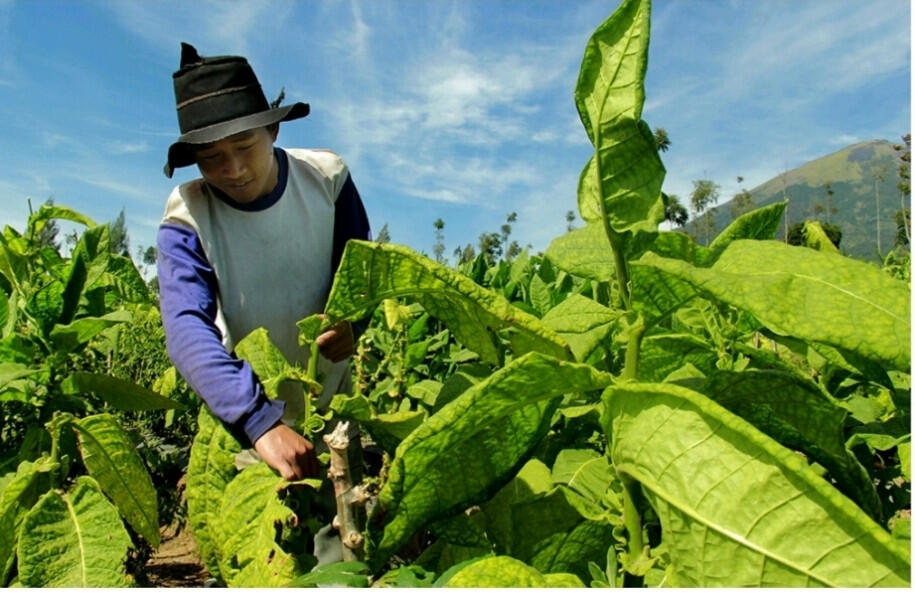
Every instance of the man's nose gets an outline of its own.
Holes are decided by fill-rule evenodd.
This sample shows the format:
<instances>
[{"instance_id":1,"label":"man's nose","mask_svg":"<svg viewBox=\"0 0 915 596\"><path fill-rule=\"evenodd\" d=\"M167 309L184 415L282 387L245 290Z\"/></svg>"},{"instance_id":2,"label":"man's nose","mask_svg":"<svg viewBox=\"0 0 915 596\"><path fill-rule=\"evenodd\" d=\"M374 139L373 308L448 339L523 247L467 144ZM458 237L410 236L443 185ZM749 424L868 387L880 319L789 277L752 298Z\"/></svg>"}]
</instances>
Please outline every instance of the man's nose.
<instances>
[{"instance_id":1,"label":"man's nose","mask_svg":"<svg viewBox=\"0 0 915 596\"><path fill-rule=\"evenodd\" d=\"M224 172L229 177L237 177L244 172L244 161L239 156L234 153L230 153L226 158L224 164Z\"/></svg>"}]
</instances>

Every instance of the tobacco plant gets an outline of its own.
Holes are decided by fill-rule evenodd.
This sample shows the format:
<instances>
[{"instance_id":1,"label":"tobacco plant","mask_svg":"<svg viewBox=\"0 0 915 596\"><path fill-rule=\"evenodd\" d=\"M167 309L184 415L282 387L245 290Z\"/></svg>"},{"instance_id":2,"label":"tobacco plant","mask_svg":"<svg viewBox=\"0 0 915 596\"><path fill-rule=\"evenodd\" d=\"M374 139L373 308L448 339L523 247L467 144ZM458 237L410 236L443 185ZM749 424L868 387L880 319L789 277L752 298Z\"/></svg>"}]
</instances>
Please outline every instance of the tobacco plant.
<instances>
[{"instance_id":1,"label":"tobacco plant","mask_svg":"<svg viewBox=\"0 0 915 596\"><path fill-rule=\"evenodd\" d=\"M480 260L459 273L401 246L354 241L347 245L326 306L327 324L387 313L388 329L368 335L367 343L389 343L386 357L357 361L357 395L336 397L322 423L336 413L359 421L365 433L385 450L385 464L363 488L372 491L364 537L365 559L310 570L289 528L326 523L316 507L290 507L287 484L259 465L238 473L232 462L240 444L204 410L192 460L192 521L208 565L230 585L594 586L907 586L910 581L909 287L906 282L832 251L786 245L772 240L786 203L773 204L743 215L705 247L679 233L658 230L665 211L661 188L665 172L649 127L641 118L649 39L650 1L625 0L586 45L575 95L579 115L596 152L582 170L578 191L578 212L587 225L554 240L545 254L490 268ZM410 346L431 337L408 331L424 316L448 328L433 356L409 357ZM257 374L273 382L279 376L308 384L319 380L290 370L281 356ZM465 351L481 366L474 375L444 364L442 355ZM268 341L258 341L258 354L273 353ZM314 437L318 423L301 427Z\"/></svg>"},{"instance_id":2,"label":"tobacco plant","mask_svg":"<svg viewBox=\"0 0 915 596\"><path fill-rule=\"evenodd\" d=\"M142 460L116 417L106 411L109 407L132 412L180 405L129 381L91 371L103 353L93 347L109 333L132 318L126 306L149 303L146 287L130 260L110 252L107 225L97 226L88 218L67 208L46 206L30 217L25 235L7 226L0 238L0 355L0 401L3 405L0 426L0 585L51 587L127 586L133 583L124 566L129 548L136 546L123 522L139 537L155 546L159 543L156 492ZM40 230L53 218L64 218L87 226L69 257L38 241Z\"/></svg>"}]
</instances>

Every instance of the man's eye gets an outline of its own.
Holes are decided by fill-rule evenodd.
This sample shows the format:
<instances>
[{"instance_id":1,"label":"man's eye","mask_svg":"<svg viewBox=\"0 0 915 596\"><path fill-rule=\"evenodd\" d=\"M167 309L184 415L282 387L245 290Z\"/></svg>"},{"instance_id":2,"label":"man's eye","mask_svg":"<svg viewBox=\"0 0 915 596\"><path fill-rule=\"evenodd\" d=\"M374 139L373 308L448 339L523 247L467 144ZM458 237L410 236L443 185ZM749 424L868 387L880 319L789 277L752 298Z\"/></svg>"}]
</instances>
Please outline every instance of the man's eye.
<instances>
[{"instance_id":1,"label":"man's eye","mask_svg":"<svg viewBox=\"0 0 915 596\"><path fill-rule=\"evenodd\" d=\"M198 155L196 159L206 161L211 161L217 158L218 156L214 154L210 155Z\"/></svg>"},{"instance_id":2,"label":"man's eye","mask_svg":"<svg viewBox=\"0 0 915 596\"><path fill-rule=\"evenodd\" d=\"M252 145L248 145L240 147L240 150L245 151L247 151L254 147L254 144L250 144Z\"/></svg>"}]
</instances>

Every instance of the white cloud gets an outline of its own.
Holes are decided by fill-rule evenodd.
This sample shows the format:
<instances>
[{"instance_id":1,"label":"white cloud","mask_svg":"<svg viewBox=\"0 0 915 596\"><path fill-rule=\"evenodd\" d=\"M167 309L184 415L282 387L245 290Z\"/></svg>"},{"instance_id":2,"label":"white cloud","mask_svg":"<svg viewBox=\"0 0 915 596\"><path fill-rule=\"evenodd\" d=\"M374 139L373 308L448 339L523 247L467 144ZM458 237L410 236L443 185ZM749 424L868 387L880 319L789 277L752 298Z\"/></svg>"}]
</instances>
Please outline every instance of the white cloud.
<instances>
[{"instance_id":1,"label":"white cloud","mask_svg":"<svg viewBox=\"0 0 915 596\"><path fill-rule=\"evenodd\" d=\"M118 141L112 141L108 146L108 152L112 154L130 154L141 153L149 151L152 147L145 141L134 142Z\"/></svg>"},{"instance_id":2,"label":"white cloud","mask_svg":"<svg viewBox=\"0 0 915 596\"><path fill-rule=\"evenodd\" d=\"M189 2L171 0L156 2L116 2L103 4L114 13L122 25L131 33L163 51L175 54L177 64L178 41L186 41L193 44L204 55L235 53L247 56L259 47L259 39L268 34L271 27L280 27L294 7L292 2L271 2L267 0L226 1L204 0Z\"/></svg>"},{"instance_id":3,"label":"white cloud","mask_svg":"<svg viewBox=\"0 0 915 596\"><path fill-rule=\"evenodd\" d=\"M857 142L861 140L858 136L847 134L841 134L836 136L829 139L829 144L837 146L846 146Z\"/></svg>"}]
</instances>

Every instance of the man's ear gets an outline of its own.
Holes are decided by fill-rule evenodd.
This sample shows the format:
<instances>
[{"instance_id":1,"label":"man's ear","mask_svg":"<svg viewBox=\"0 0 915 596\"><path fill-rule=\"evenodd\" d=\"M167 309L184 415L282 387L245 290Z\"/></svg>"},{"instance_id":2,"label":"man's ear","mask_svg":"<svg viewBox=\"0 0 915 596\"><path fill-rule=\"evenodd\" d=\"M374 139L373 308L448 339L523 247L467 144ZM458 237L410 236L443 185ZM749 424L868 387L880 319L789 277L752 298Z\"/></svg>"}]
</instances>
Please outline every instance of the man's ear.
<instances>
[{"instance_id":1,"label":"man's ear","mask_svg":"<svg viewBox=\"0 0 915 596\"><path fill-rule=\"evenodd\" d=\"M278 122L274 124L267 127L270 134L273 142L277 141L279 128L279 124Z\"/></svg>"}]
</instances>

